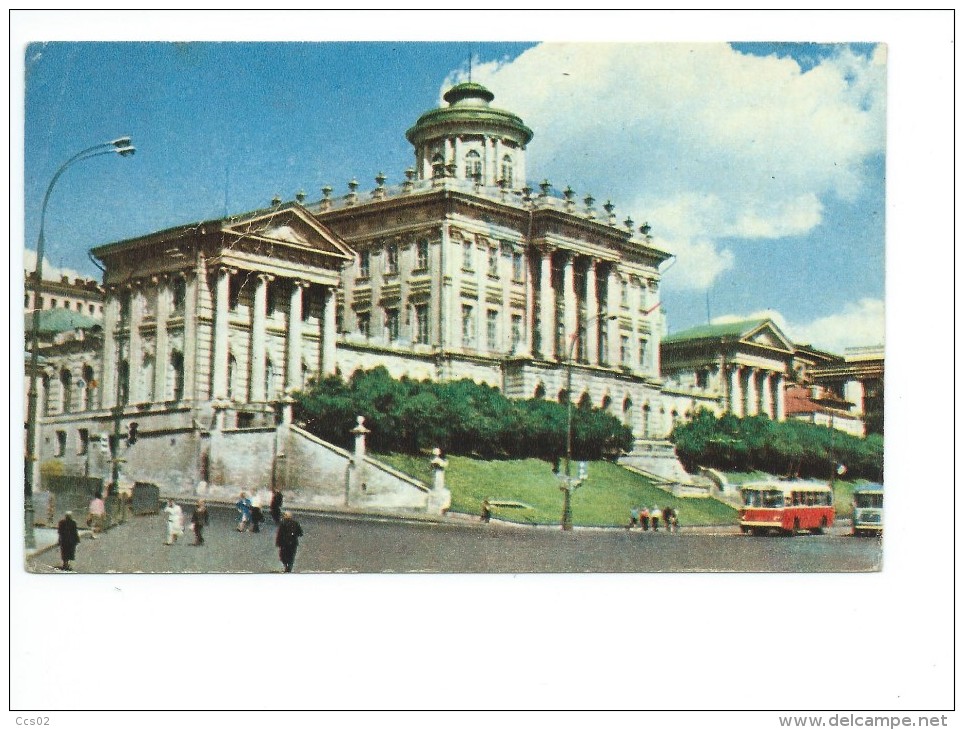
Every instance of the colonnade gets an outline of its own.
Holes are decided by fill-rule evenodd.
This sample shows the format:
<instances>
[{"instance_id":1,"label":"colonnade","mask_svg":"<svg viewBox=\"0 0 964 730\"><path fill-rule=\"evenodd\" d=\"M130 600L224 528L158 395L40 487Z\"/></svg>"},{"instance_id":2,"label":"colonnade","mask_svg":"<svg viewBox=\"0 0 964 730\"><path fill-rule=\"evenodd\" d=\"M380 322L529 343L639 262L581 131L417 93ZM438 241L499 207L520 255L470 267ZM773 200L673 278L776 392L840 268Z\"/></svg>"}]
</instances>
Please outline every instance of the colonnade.
<instances>
[{"instance_id":1,"label":"colonnade","mask_svg":"<svg viewBox=\"0 0 964 730\"><path fill-rule=\"evenodd\" d=\"M727 368L725 376L727 380L727 410L739 417L765 414L775 420L783 420L785 412L784 399L784 374L755 367L736 365L732 365Z\"/></svg>"}]
</instances>

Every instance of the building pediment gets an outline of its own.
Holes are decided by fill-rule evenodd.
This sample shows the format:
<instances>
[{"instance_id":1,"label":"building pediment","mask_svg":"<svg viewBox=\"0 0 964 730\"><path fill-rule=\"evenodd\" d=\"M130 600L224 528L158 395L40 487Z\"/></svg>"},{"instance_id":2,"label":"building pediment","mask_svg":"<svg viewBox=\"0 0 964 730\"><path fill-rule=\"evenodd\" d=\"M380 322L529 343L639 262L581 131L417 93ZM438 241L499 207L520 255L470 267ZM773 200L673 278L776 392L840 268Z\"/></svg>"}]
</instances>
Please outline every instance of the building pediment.
<instances>
[{"instance_id":1,"label":"building pediment","mask_svg":"<svg viewBox=\"0 0 964 730\"><path fill-rule=\"evenodd\" d=\"M242 239L262 241L267 244L287 246L311 250L346 260L354 260L354 253L337 235L321 223L308 211L300 205L294 204L269 212L261 212L240 220L229 220L224 222L223 232L229 236L235 235Z\"/></svg>"},{"instance_id":2,"label":"building pediment","mask_svg":"<svg viewBox=\"0 0 964 730\"><path fill-rule=\"evenodd\" d=\"M792 344L789 340L770 319L763 321L755 328L745 334L741 339L741 343L750 344L787 352L793 352L794 348Z\"/></svg>"}]
</instances>

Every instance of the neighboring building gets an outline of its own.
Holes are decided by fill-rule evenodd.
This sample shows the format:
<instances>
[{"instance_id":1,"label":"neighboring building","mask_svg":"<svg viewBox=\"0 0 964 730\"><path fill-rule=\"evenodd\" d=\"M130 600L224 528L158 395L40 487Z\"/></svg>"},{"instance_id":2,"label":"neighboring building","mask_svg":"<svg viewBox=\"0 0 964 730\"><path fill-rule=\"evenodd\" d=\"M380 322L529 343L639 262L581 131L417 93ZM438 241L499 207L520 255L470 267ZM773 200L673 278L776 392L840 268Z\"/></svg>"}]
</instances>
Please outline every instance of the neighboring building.
<instances>
[{"instance_id":1,"label":"neighboring building","mask_svg":"<svg viewBox=\"0 0 964 730\"><path fill-rule=\"evenodd\" d=\"M78 278L72 280L65 275L56 280L42 279L38 301L40 310L65 309L100 320L103 315L103 289L95 280ZM28 312L33 310L35 294L34 290L35 272L25 272L24 310Z\"/></svg>"},{"instance_id":2,"label":"neighboring building","mask_svg":"<svg viewBox=\"0 0 964 730\"><path fill-rule=\"evenodd\" d=\"M832 390L845 400L855 404L857 416L864 420L866 434L884 434L884 346L847 348L842 359L816 367L813 371L813 382Z\"/></svg>"},{"instance_id":3,"label":"neighboring building","mask_svg":"<svg viewBox=\"0 0 964 730\"><path fill-rule=\"evenodd\" d=\"M489 106L493 95L479 84L455 85L444 97L448 105L424 114L408 132L417 163L400 186L388 187L380 173L370 194L360 195L353 180L347 195L306 205L303 199L238 216L175 228L99 247L92 252L105 265L104 344L94 363L99 399L80 414L66 412L46 417L41 457L68 472L109 473L109 457L91 465L89 457L61 447L61 433L97 434L122 463L123 481L154 481L170 492L230 495L240 488L277 484L319 503L437 510L444 499L383 466L325 445L291 424L290 394L319 376L384 365L396 376L448 379L466 377L497 386L512 397L574 398L609 410L633 428L648 453L672 457L672 447L663 440L673 425L660 388L659 265L671 256L652 244L646 225L636 234L631 219L618 225L611 203L598 212L590 195L578 205L570 188L558 199L546 180L537 194L525 184L525 151L533 133L515 115ZM573 394L566 393L566 373L571 365Z\"/></svg>"},{"instance_id":4,"label":"neighboring building","mask_svg":"<svg viewBox=\"0 0 964 730\"><path fill-rule=\"evenodd\" d=\"M785 420L784 391L793 364L794 346L771 319L758 319L721 324L699 326L666 336L662 340L661 356L665 395L672 398L674 418L688 418L696 409L703 407L717 414L731 413L737 416L764 414L776 420Z\"/></svg>"},{"instance_id":5,"label":"neighboring building","mask_svg":"<svg viewBox=\"0 0 964 730\"><path fill-rule=\"evenodd\" d=\"M855 404L842 398L831 389L816 385L810 386L792 385L786 390L785 397L786 418L829 427L860 437L866 435L863 419L851 412Z\"/></svg>"}]
</instances>

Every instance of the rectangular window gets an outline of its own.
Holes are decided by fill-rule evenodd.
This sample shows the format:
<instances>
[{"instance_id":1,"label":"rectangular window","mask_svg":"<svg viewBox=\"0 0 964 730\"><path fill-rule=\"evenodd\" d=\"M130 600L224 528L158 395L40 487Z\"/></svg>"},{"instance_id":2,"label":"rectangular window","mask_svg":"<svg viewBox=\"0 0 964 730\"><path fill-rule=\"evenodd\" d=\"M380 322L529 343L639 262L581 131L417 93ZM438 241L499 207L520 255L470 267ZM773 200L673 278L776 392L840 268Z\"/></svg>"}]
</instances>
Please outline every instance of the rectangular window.
<instances>
[{"instance_id":1,"label":"rectangular window","mask_svg":"<svg viewBox=\"0 0 964 730\"><path fill-rule=\"evenodd\" d=\"M524 274L523 257L522 253L517 252L513 252L512 257L513 280L516 282L522 282L524 279Z\"/></svg>"},{"instance_id":2,"label":"rectangular window","mask_svg":"<svg viewBox=\"0 0 964 730\"><path fill-rule=\"evenodd\" d=\"M184 279L178 276L174 278L172 286L172 292L173 308L176 313L182 312L184 307L186 294L186 283ZM90 307L91 314L93 314L93 306Z\"/></svg>"},{"instance_id":3,"label":"rectangular window","mask_svg":"<svg viewBox=\"0 0 964 730\"><path fill-rule=\"evenodd\" d=\"M621 306L624 308L628 308L629 304L629 285L627 281L621 281Z\"/></svg>"},{"instance_id":4,"label":"rectangular window","mask_svg":"<svg viewBox=\"0 0 964 730\"><path fill-rule=\"evenodd\" d=\"M497 278L499 274L498 269L499 252L497 247L490 247L488 250L488 276Z\"/></svg>"},{"instance_id":5,"label":"rectangular window","mask_svg":"<svg viewBox=\"0 0 964 730\"><path fill-rule=\"evenodd\" d=\"M416 269L427 269L429 262L429 245L427 239L418 239L416 246Z\"/></svg>"},{"instance_id":6,"label":"rectangular window","mask_svg":"<svg viewBox=\"0 0 964 730\"><path fill-rule=\"evenodd\" d=\"M511 343L513 352L517 350L522 340L522 315L512 315L511 320Z\"/></svg>"},{"instance_id":7,"label":"rectangular window","mask_svg":"<svg viewBox=\"0 0 964 730\"><path fill-rule=\"evenodd\" d=\"M427 304L422 304L415 307L416 327L415 340L416 344L428 345L429 341L429 309Z\"/></svg>"},{"instance_id":8,"label":"rectangular window","mask_svg":"<svg viewBox=\"0 0 964 730\"><path fill-rule=\"evenodd\" d=\"M238 307L243 280L237 275L231 275L229 283L229 311L236 311Z\"/></svg>"},{"instance_id":9,"label":"rectangular window","mask_svg":"<svg viewBox=\"0 0 964 730\"><path fill-rule=\"evenodd\" d=\"M487 346L489 350L496 350L498 345L497 335L498 323L498 310L488 310L486 318L486 326Z\"/></svg>"},{"instance_id":10,"label":"rectangular window","mask_svg":"<svg viewBox=\"0 0 964 730\"><path fill-rule=\"evenodd\" d=\"M85 455L88 453L89 443L89 433L88 429L82 429L84 428L78 430L78 449L77 451L78 455Z\"/></svg>"},{"instance_id":11,"label":"rectangular window","mask_svg":"<svg viewBox=\"0 0 964 730\"><path fill-rule=\"evenodd\" d=\"M313 299L312 290L310 286L306 286L301 289L302 303L302 311L301 315L303 321L307 321L311 315L311 311Z\"/></svg>"},{"instance_id":12,"label":"rectangular window","mask_svg":"<svg viewBox=\"0 0 964 730\"><path fill-rule=\"evenodd\" d=\"M270 318L274 316L277 308L277 287L274 282L265 282L266 312L266 317Z\"/></svg>"},{"instance_id":13,"label":"rectangular window","mask_svg":"<svg viewBox=\"0 0 964 730\"><path fill-rule=\"evenodd\" d=\"M638 345L638 360L640 368L645 369L646 365L647 344L647 340L644 338L640 338Z\"/></svg>"},{"instance_id":14,"label":"rectangular window","mask_svg":"<svg viewBox=\"0 0 964 730\"><path fill-rule=\"evenodd\" d=\"M470 347L475 347L475 332L473 311L473 307L469 305L462 305L462 338L463 346Z\"/></svg>"},{"instance_id":15,"label":"rectangular window","mask_svg":"<svg viewBox=\"0 0 964 730\"><path fill-rule=\"evenodd\" d=\"M467 270L474 270L474 252L473 243L469 241L465 241L463 244L463 262L462 267Z\"/></svg>"},{"instance_id":16,"label":"rectangular window","mask_svg":"<svg viewBox=\"0 0 964 730\"><path fill-rule=\"evenodd\" d=\"M56 433L57 441L56 457L60 457L65 456L67 444L67 432L59 429Z\"/></svg>"},{"instance_id":17,"label":"rectangular window","mask_svg":"<svg viewBox=\"0 0 964 730\"><path fill-rule=\"evenodd\" d=\"M386 273L390 275L398 274L398 246L395 244L391 244L387 247L386 254Z\"/></svg>"},{"instance_id":18,"label":"rectangular window","mask_svg":"<svg viewBox=\"0 0 964 730\"><path fill-rule=\"evenodd\" d=\"M370 337L370 332L371 316L369 312L362 312L357 315L358 332L366 338Z\"/></svg>"},{"instance_id":19,"label":"rectangular window","mask_svg":"<svg viewBox=\"0 0 964 730\"><path fill-rule=\"evenodd\" d=\"M629 336L621 336L620 341L620 360L623 365L628 367L630 358Z\"/></svg>"},{"instance_id":20,"label":"rectangular window","mask_svg":"<svg viewBox=\"0 0 964 730\"><path fill-rule=\"evenodd\" d=\"M370 275L370 265L371 255L369 250L359 252L359 278L368 278Z\"/></svg>"},{"instance_id":21,"label":"rectangular window","mask_svg":"<svg viewBox=\"0 0 964 730\"><path fill-rule=\"evenodd\" d=\"M394 342L398 340L399 334L399 309L385 309L386 325L386 335L389 342Z\"/></svg>"}]
</instances>

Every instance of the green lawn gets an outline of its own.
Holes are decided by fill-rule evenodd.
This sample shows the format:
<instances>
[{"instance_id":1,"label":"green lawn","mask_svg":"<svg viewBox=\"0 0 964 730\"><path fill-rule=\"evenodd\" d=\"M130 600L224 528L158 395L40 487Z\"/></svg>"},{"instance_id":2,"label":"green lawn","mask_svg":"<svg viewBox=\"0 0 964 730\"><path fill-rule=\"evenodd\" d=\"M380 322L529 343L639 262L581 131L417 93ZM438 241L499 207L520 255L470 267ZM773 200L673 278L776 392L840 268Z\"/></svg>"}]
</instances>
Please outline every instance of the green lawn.
<instances>
[{"instance_id":1,"label":"green lawn","mask_svg":"<svg viewBox=\"0 0 964 730\"><path fill-rule=\"evenodd\" d=\"M563 499L558 480L547 462L535 459L486 461L451 455L448 459L446 483L452 494L451 511L479 515L483 499L514 500L530 505L532 509L495 508L493 517L512 521L537 524L559 524ZM587 482L574 493L572 502L573 520L575 525L598 526L627 525L632 506L670 506L676 509L681 525L737 524L737 512L716 499L681 499L653 486L651 480L605 461L589 463ZM378 454L376 458L430 485L432 477L428 458L397 454Z\"/></svg>"}]
</instances>

